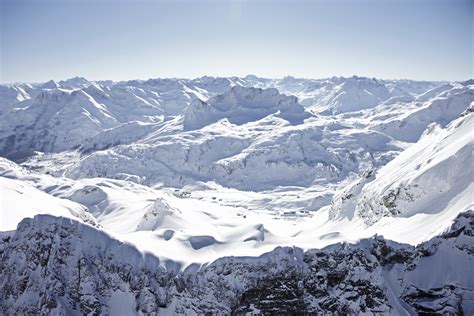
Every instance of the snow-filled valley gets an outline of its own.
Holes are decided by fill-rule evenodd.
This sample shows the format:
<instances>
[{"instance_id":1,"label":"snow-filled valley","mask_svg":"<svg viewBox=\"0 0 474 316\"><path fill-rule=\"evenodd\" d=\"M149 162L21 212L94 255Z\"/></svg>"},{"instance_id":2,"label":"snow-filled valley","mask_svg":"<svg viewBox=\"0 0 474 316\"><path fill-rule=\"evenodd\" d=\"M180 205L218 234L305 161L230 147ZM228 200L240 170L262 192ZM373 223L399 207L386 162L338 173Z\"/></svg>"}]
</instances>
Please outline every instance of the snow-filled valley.
<instances>
[{"instance_id":1,"label":"snow-filled valley","mask_svg":"<svg viewBox=\"0 0 474 316\"><path fill-rule=\"evenodd\" d=\"M339 313L415 314L420 313L474 313L474 215L474 82L427 82L404 80L383 80L360 77L315 79L247 77L113 81L90 81L78 77L57 82L0 85L0 271L0 312L7 314L37 313L76 314L90 313L129 314L152 314Z\"/></svg>"}]
</instances>

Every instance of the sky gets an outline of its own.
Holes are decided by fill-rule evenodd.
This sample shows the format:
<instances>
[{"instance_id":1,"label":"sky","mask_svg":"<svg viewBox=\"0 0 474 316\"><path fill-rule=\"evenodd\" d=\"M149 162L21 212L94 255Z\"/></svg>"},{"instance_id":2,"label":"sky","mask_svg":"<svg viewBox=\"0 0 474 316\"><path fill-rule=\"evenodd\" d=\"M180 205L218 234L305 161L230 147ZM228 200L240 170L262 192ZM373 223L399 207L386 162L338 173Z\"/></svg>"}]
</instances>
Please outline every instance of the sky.
<instances>
[{"instance_id":1,"label":"sky","mask_svg":"<svg viewBox=\"0 0 474 316\"><path fill-rule=\"evenodd\" d=\"M37 82L82 76L92 80L112 79L117 80L172 77L193 78L205 75L220 76L244 76L248 74L276 78L287 76L314 78L355 75L388 79L443 80L464 80L473 77L474 0L286 0L237 0L233 1L219 0L195 1L171 0L0 0L0 83Z\"/></svg>"}]
</instances>

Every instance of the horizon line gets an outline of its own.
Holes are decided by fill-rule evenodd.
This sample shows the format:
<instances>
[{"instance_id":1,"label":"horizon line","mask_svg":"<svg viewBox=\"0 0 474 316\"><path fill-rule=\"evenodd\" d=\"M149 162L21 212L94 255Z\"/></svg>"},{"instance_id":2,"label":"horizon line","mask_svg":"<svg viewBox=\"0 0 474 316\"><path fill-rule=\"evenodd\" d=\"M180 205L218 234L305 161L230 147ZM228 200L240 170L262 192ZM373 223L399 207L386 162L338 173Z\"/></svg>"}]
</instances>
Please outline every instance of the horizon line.
<instances>
[{"instance_id":1,"label":"horizon line","mask_svg":"<svg viewBox=\"0 0 474 316\"><path fill-rule=\"evenodd\" d=\"M152 80L167 80L165 79L174 80L196 80L208 77L208 78L223 79L235 78L242 79L250 77L254 77L259 79L278 80L290 79L303 80L325 80L337 78L342 79L356 78L383 81L401 81L424 82L457 82L461 83L474 79L474 77L458 80L441 80L400 78L383 78L372 76L353 75L349 76L340 75L336 75L328 77L307 77L291 75L287 75L280 77L271 77L248 74L244 76L232 75L227 76L217 75L205 75L194 77L159 77L143 78L121 79L117 80L111 79L89 79L85 76L79 75L62 79L51 79L43 81L25 81L1 82L0 85L32 84L33 85L42 84L50 82L58 83L74 79L83 79L89 82L105 82L110 81L114 83L118 83L136 81L142 81L144 82Z\"/></svg>"}]
</instances>

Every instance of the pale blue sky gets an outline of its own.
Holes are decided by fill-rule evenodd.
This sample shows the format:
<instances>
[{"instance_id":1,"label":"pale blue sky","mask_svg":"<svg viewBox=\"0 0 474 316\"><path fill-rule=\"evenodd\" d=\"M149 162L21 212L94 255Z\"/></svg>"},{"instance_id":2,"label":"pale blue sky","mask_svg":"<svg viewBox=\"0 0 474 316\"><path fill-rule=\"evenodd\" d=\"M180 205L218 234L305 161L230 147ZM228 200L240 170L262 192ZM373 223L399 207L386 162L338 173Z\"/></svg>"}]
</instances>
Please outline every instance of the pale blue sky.
<instances>
[{"instance_id":1,"label":"pale blue sky","mask_svg":"<svg viewBox=\"0 0 474 316\"><path fill-rule=\"evenodd\" d=\"M35 82L81 76L91 79L142 79L162 77L196 77L204 75L220 76L253 74L269 77L293 76L314 78L357 75L384 78L398 78L448 80L462 80L473 77L473 0L406 0L266 1L260 0L222 1L66 0L0 0L1 53L0 82Z\"/></svg>"}]
</instances>

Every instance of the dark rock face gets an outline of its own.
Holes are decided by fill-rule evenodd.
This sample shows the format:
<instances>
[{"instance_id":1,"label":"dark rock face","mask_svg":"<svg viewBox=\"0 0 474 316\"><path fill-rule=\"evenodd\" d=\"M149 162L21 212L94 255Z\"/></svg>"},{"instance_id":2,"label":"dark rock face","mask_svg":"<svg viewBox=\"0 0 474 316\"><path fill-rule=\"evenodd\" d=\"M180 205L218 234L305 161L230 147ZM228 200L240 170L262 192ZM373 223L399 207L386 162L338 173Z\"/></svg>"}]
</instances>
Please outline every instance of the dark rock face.
<instances>
[{"instance_id":1,"label":"dark rock face","mask_svg":"<svg viewBox=\"0 0 474 316\"><path fill-rule=\"evenodd\" d=\"M403 299L412 306L419 315L444 315L448 314L457 315L463 315L462 300L462 295L456 287L452 285L449 285L442 288L435 288L427 290L419 289L413 286L407 289L407 292L403 295Z\"/></svg>"},{"instance_id":2,"label":"dark rock face","mask_svg":"<svg viewBox=\"0 0 474 316\"><path fill-rule=\"evenodd\" d=\"M49 224L46 216L39 221L25 220L19 225L17 232L6 243L2 243L0 250L1 259L0 268L3 272L0 281L2 290L0 295L1 309L6 313L20 314L65 313L69 308L85 313L99 314L107 310L105 303L110 296L110 292L130 290L139 302L145 301L137 306L143 312L154 312L166 299L166 292L160 291L172 282L173 275L158 268L158 261L152 257L141 263L155 264L156 270L141 266L139 262L133 262L139 253L131 247L109 238L102 233L90 227L65 219L60 219ZM126 255L118 261L115 252L124 250ZM96 244L89 243L94 239L98 240ZM11 304L16 305L13 310Z\"/></svg>"},{"instance_id":3,"label":"dark rock face","mask_svg":"<svg viewBox=\"0 0 474 316\"><path fill-rule=\"evenodd\" d=\"M474 281L472 268L460 266L473 260L473 243L474 211L460 214L448 232L416 247L403 245L376 237L361 241L357 244L338 244L319 250L302 251L298 248L280 248L256 258L229 257L220 259L196 271L190 267L182 272L175 265L160 262L155 256L141 254L132 246L113 239L96 228L67 219L43 215L22 221L14 233L2 235L0 244L0 312L7 315L30 314L112 314L114 298L118 295L127 302L131 313L156 314L164 311L177 314L279 314L292 315L372 313L381 314L417 313L422 314L469 314L473 313ZM460 277L443 275L442 263L455 270L470 272ZM445 261L447 254L454 260Z\"/></svg>"},{"instance_id":4,"label":"dark rock face","mask_svg":"<svg viewBox=\"0 0 474 316\"><path fill-rule=\"evenodd\" d=\"M256 287L248 290L242 293L237 306L234 310L234 314L242 314L259 311L272 314L291 314L289 315L305 314L309 312L305 302L305 292L299 281L300 277L295 279L290 277L281 276L279 277L264 280Z\"/></svg>"}]
</instances>

